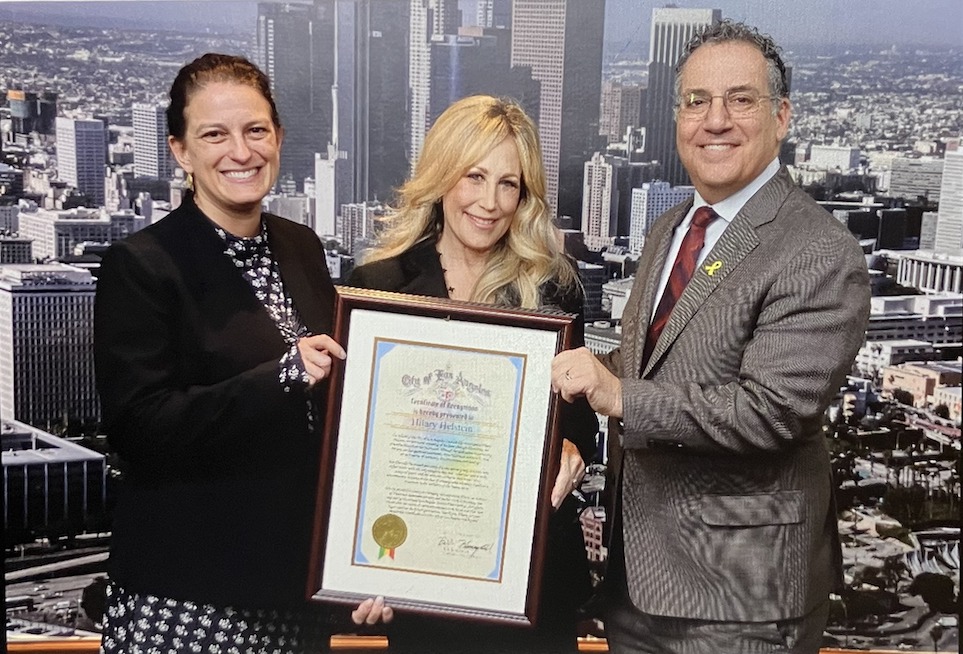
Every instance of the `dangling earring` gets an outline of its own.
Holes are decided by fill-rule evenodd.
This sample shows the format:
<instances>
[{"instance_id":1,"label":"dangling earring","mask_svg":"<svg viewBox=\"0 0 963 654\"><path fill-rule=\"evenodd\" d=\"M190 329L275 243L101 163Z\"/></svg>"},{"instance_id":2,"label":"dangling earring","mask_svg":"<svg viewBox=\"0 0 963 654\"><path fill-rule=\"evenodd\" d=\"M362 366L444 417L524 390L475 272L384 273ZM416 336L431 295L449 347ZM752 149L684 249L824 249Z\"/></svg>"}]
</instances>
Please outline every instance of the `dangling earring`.
<instances>
[{"instance_id":1,"label":"dangling earring","mask_svg":"<svg viewBox=\"0 0 963 654\"><path fill-rule=\"evenodd\" d=\"M186 176L185 181L187 188L193 191L194 189L194 179L192 173L187 173Z\"/></svg>"}]
</instances>

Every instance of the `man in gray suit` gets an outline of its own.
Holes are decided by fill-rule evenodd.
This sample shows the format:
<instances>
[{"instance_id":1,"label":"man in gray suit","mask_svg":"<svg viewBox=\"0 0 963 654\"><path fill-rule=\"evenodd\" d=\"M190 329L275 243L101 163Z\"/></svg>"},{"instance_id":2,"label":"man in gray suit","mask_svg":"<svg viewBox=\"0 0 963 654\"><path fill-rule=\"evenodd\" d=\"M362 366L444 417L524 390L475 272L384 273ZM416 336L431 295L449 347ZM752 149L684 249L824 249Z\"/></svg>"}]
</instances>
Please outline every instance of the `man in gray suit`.
<instances>
[{"instance_id":1,"label":"man in gray suit","mask_svg":"<svg viewBox=\"0 0 963 654\"><path fill-rule=\"evenodd\" d=\"M621 348L598 358L585 348L560 353L553 363L553 385L567 401L584 394L596 411L612 417L610 467L615 485L612 532L603 613L610 651L693 654L816 653L828 615L829 594L841 577L840 556L830 463L822 432L822 417L862 344L869 308L869 278L859 244L844 228L797 187L778 162L779 147L788 130L791 111L784 65L772 40L743 24L722 22L690 41L676 69L678 152L696 187L695 198L664 213L647 237L635 283L624 314Z\"/></svg>"}]
</instances>

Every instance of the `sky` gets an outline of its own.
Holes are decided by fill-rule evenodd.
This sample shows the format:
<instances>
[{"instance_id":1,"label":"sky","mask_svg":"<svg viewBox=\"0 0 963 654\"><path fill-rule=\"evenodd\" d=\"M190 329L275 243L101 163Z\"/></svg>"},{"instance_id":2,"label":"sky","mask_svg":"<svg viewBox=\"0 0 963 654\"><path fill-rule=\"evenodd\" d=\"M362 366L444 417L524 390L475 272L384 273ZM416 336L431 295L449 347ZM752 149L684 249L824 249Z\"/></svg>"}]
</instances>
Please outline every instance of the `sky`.
<instances>
[{"instance_id":1,"label":"sky","mask_svg":"<svg viewBox=\"0 0 963 654\"><path fill-rule=\"evenodd\" d=\"M674 6L720 8L724 17L750 22L772 36L785 48L848 44L907 44L963 47L963 1L952 0L675 0ZM240 29L253 28L257 2L232 0L171 0L164 2L149 0L66 2L11 2L0 0L0 19L38 11L55 12L61 16L75 16L82 20L94 15L137 20L144 28L157 27L213 26ZM606 0L606 40L626 47L626 52L637 52L643 59L649 56L643 45L648 41L652 9L668 4L658 0ZM475 0L458 0L462 8L473 21ZM586 2L600 0L576 0Z\"/></svg>"},{"instance_id":2,"label":"sky","mask_svg":"<svg viewBox=\"0 0 963 654\"><path fill-rule=\"evenodd\" d=\"M748 22L768 34L785 47L848 43L931 44L963 46L963 2L956 0L675 0L672 5L689 8L721 8L723 17ZM606 39L612 41L632 39L635 32L645 32L641 39L647 42L652 9L669 3L652 0L606 0Z\"/></svg>"}]
</instances>

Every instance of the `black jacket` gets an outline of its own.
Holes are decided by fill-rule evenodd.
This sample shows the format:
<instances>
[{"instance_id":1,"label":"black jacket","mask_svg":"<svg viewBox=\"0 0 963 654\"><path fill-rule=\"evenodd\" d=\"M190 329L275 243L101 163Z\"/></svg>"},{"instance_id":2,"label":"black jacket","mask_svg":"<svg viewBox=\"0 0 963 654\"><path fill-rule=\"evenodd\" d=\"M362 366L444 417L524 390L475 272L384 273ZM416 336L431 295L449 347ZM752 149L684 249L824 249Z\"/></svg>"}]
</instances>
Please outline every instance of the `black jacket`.
<instances>
[{"instance_id":1,"label":"black jacket","mask_svg":"<svg viewBox=\"0 0 963 654\"><path fill-rule=\"evenodd\" d=\"M95 362L108 442L123 460L124 481L115 511L109 569L112 579L129 590L194 601L253 608L302 602L305 592L321 433L309 433L304 393L285 393L279 381L279 359L288 348L271 318L225 252L225 245L190 197L182 206L157 223L113 245L105 255L99 274L95 313ZM308 228L265 213L269 242L285 285L305 325L312 333L330 333L334 292L320 242ZM323 412L324 384L314 389Z\"/></svg>"}]
</instances>

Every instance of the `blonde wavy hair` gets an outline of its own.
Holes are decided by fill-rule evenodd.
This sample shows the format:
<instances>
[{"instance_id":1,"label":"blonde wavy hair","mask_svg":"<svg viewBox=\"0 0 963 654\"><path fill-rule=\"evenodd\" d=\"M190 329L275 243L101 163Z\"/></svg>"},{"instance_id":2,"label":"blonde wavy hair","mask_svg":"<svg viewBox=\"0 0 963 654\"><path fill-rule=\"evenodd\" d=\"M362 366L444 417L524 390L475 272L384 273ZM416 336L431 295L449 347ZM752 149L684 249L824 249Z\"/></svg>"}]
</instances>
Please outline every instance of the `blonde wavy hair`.
<instances>
[{"instance_id":1,"label":"blonde wavy hair","mask_svg":"<svg viewBox=\"0 0 963 654\"><path fill-rule=\"evenodd\" d=\"M383 219L386 224L377 242L364 256L364 263L387 259L401 254L423 239L439 235L444 227L441 199L473 166L507 138L512 138L517 148L522 172L519 204L507 233L492 249L486 269L476 284L471 297L473 301L535 309L541 302L539 288L552 279L564 290L579 284L574 270L560 249L557 230L552 223L545 197L545 182L540 143L536 126L516 102L479 94L459 100L446 109L428 132L413 176L399 189L397 207Z\"/></svg>"}]
</instances>

